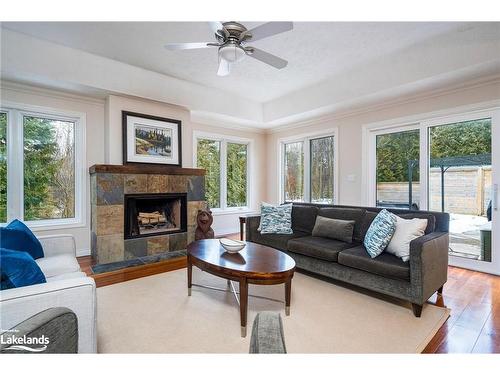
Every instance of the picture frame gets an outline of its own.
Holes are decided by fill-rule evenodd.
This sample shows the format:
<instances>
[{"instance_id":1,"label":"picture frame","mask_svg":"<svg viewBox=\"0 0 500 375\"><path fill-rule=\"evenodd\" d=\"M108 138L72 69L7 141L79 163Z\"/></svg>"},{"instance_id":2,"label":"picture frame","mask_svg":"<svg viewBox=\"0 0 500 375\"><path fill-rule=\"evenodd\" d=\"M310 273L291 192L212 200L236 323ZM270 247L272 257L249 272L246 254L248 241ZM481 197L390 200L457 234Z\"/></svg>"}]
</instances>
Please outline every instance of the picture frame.
<instances>
[{"instance_id":1,"label":"picture frame","mask_svg":"<svg viewBox=\"0 0 500 375\"><path fill-rule=\"evenodd\" d=\"M126 111L122 111L122 127L123 149L123 165L130 164L156 164L182 167L182 150L181 121L177 120L133 112Z\"/></svg>"}]
</instances>

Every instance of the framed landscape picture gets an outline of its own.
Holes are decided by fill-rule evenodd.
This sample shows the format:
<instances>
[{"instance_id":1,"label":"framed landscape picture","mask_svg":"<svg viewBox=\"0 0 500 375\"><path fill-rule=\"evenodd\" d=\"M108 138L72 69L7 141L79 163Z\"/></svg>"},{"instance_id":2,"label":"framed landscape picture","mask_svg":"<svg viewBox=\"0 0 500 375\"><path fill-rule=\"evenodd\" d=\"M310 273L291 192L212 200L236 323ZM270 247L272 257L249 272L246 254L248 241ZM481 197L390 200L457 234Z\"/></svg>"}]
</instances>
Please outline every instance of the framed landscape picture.
<instances>
[{"instance_id":1,"label":"framed landscape picture","mask_svg":"<svg viewBox=\"0 0 500 375\"><path fill-rule=\"evenodd\" d=\"M175 166L181 166L181 121L165 118L130 112L122 111L123 141L123 164L135 163L152 164L163 164Z\"/></svg>"}]
</instances>

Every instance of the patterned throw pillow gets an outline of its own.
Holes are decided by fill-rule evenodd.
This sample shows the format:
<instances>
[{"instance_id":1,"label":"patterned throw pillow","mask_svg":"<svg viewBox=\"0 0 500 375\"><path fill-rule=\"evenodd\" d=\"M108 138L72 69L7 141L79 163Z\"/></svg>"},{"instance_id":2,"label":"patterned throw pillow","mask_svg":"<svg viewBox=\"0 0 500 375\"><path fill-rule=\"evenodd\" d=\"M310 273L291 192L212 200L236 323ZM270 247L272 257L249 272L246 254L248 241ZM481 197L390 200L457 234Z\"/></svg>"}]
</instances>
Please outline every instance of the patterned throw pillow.
<instances>
[{"instance_id":1,"label":"patterned throw pillow","mask_svg":"<svg viewBox=\"0 0 500 375\"><path fill-rule=\"evenodd\" d=\"M365 236L364 245L371 258L374 258L381 254L390 242L396 228L397 216L384 209L380 211L371 224Z\"/></svg>"},{"instance_id":2,"label":"patterned throw pillow","mask_svg":"<svg viewBox=\"0 0 500 375\"><path fill-rule=\"evenodd\" d=\"M276 206L263 202L261 205L261 219L259 229L262 234L292 234L293 232L291 225L291 220L292 204L285 204Z\"/></svg>"}]
</instances>

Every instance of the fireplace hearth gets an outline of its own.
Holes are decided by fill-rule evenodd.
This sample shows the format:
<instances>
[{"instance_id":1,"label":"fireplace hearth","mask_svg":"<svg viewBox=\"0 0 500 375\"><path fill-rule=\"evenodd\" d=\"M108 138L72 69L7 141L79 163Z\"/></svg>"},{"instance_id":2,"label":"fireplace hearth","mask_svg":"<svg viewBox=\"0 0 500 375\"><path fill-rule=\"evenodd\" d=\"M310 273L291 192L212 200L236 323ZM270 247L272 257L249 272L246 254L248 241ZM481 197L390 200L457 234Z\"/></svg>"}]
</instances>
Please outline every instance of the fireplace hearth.
<instances>
[{"instance_id":1,"label":"fireplace hearth","mask_svg":"<svg viewBox=\"0 0 500 375\"><path fill-rule=\"evenodd\" d=\"M179 193L166 193L162 194L128 194L124 196L125 209L124 232L124 238L129 239L167 234L186 232L187 228L187 194Z\"/></svg>"}]
</instances>

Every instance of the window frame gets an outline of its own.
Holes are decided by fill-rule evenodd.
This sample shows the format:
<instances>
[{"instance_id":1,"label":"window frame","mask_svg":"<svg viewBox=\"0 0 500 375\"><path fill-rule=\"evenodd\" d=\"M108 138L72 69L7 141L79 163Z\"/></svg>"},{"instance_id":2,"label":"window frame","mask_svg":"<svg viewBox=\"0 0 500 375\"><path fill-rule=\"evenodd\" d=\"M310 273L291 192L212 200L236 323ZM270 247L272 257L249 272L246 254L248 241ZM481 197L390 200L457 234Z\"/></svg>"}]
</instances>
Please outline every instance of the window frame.
<instances>
[{"instance_id":1,"label":"window frame","mask_svg":"<svg viewBox=\"0 0 500 375\"><path fill-rule=\"evenodd\" d=\"M194 168L197 168L197 152L198 140L202 139L220 142L220 207L216 208L211 208L212 213L216 215L250 212L251 210L253 200L250 186L250 182L252 158L251 159L253 143L251 139L198 131L193 131L193 164ZM229 143L241 144L247 146L246 178L246 205L238 207L227 207L227 144Z\"/></svg>"},{"instance_id":2,"label":"window frame","mask_svg":"<svg viewBox=\"0 0 500 375\"><path fill-rule=\"evenodd\" d=\"M86 140L85 131L86 117L84 113L63 110L47 107L37 106L11 102L2 102L0 112L7 112L7 223L0 223L1 227L14 219L24 220L24 117L28 116L46 118L51 120L73 122L74 126L75 198L75 217L71 218L31 220L24 223L29 227L38 230L48 230L81 227L86 226L87 189L86 176Z\"/></svg>"},{"instance_id":3,"label":"window frame","mask_svg":"<svg viewBox=\"0 0 500 375\"><path fill-rule=\"evenodd\" d=\"M338 204L339 199L338 182L338 128L334 127L323 131L307 133L278 139L278 174L279 178L278 201L281 202L285 202L285 194L284 183L285 178L284 174L285 168L285 158L284 154L285 150L285 145L292 143L303 142L303 160L304 164L303 171L304 175L303 180L304 185L303 190L304 198L303 203L310 203L311 199L311 194L310 190L311 186L311 177L310 170L311 152L310 141L316 139L330 137L334 137L334 172L333 176L334 180L333 185L333 202L330 204Z\"/></svg>"}]
</instances>

